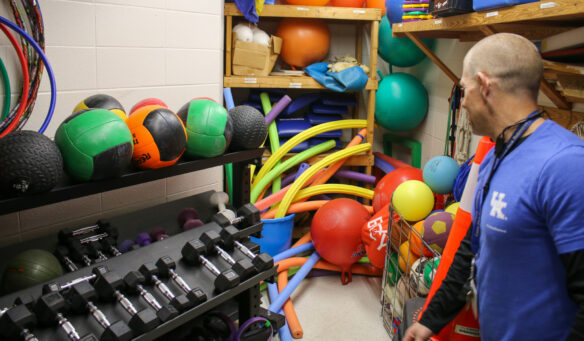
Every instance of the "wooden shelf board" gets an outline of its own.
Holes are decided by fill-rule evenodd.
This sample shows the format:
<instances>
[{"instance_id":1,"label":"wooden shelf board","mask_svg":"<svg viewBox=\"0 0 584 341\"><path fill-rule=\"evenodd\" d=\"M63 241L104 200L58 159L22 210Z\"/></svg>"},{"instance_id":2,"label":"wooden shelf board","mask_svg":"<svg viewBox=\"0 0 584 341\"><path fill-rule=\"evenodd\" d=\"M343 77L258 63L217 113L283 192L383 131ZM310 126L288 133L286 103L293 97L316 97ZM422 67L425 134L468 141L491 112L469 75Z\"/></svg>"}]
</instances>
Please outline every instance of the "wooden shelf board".
<instances>
[{"instance_id":1,"label":"wooden shelf board","mask_svg":"<svg viewBox=\"0 0 584 341\"><path fill-rule=\"evenodd\" d=\"M264 5L262 12L260 17L278 17L311 18L346 20L375 21L381 20L381 9L365 8L330 7L310 6L285 5ZM237 8L235 4L231 3L226 3L224 9L224 16L244 16Z\"/></svg>"},{"instance_id":2,"label":"wooden shelf board","mask_svg":"<svg viewBox=\"0 0 584 341\"><path fill-rule=\"evenodd\" d=\"M450 38L454 35L458 35L459 39L470 40L468 35L480 30L480 26L492 26L499 31L511 32L524 34L531 31L534 38L538 36L546 36L558 33L571 27L581 26L584 19L584 0L554 0L529 3L508 7L448 17L412 22L393 24L393 30L394 36L405 36L405 32L413 33L419 37L441 37ZM542 30L544 26L548 28Z\"/></svg>"},{"instance_id":3,"label":"wooden shelf board","mask_svg":"<svg viewBox=\"0 0 584 341\"><path fill-rule=\"evenodd\" d=\"M224 79L224 87L237 88L292 88L315 89L326 89L311 77L307 76L226 76ZM367 90L375 90L378 86L378 80L369 78L365 88Z\"/></svg>"}]
</instances>

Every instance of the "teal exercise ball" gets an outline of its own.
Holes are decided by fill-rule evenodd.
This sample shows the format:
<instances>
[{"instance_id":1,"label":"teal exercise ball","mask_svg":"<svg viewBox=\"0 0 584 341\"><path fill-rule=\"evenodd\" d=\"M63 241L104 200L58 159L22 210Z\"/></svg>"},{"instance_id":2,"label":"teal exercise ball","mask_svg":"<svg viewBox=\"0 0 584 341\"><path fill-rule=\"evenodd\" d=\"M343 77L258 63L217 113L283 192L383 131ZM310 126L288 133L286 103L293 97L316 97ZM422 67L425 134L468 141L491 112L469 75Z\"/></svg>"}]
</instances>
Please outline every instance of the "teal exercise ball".
<instances>
[{"instance_id":1,"label":"teal exercise ball","mask_svg":"<svg viewBox=\"0 0 584 341\"><path fill-rule=\"evenodd\" d=\"M375 114L376 121L383 127L388 130L398 132L408 131L415 128L422 122L426 115L429 101L427 92L422 83L410 74L402 73L394 73L384 77L379 84L376 95Z\"/></svg>"},{"instance_id":2,"label":"teal exercise ball","mask_svg":"<svg viewBox=\"0 0 584 341\"><path fill-rule=\"evenodd\" d=\"M423 51L418 48L416 44L406 37L393 37L390 23L386 15L384 15L379 26L378 54L383 60L392 65L400 67L411 67L421 62L426 56ZM422 39L422 41L428 48L432 48L434 44L434 39Z\"/></svg>"},{"instance_id":3,"label":"teal exercise ball","mask_svg":"<svg viewBox=\"0 0 584 341\"><path fill-rule=\"evenodd\" d=\"M427 162L423 169L423 181L431 188L434 193L441 194L447 194L452 193L454 182L458 174L459 166L457 162L452 158L448 156L436 156Z\"/></svg>"}]
</instances>

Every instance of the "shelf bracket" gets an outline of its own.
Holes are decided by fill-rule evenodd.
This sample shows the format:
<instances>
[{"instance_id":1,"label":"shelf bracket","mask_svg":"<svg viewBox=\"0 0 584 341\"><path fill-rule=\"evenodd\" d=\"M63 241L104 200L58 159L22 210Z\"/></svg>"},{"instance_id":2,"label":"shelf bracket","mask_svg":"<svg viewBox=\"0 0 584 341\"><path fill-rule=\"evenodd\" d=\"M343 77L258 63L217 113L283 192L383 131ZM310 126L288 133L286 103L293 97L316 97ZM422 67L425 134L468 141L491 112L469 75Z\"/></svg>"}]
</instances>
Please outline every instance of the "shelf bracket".
<instances>
[{"instance_id":1,"label":"shelf bracket","mask_svg":"<svg viewBox=\"0 0 584 341\"><path fill-rule=\"evenodd\" d=\"M435 64L456 84L454 85L460 86L460 81L458 77L435 55L420 39L410 32L404 32L406 36L412 40Z\"/></svg>"}]
</instances>

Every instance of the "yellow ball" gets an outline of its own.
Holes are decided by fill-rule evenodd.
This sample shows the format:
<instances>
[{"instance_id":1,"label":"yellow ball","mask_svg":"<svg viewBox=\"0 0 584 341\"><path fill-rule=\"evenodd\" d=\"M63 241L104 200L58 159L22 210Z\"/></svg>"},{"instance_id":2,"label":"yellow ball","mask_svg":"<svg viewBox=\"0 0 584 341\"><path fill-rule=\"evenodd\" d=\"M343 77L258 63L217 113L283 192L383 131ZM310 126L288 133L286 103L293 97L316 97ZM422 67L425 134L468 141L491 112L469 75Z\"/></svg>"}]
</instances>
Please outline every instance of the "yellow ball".
<instances>
[{"instance_id":1,"label":"yellow ball","mask_svg":"<svg viewBox=\"0 0 584 341\"><path fill-rule=\"evenodd\" d=\"M455 202L448 206L445 210L447 212L449 212L453 214L456 214L459 206L460 204L460 202Z\"/></svg>"},{"instance_id":2,"label":"yellow ball","mask_svg":"<svg viewBox=\"0 0 584 341\"><path fill-rule=\"evenodd\" d=\"M432 210L434 206L434 196L431 188L421 181L417 180L408 180L399 185L393 193L392 200L393 205L399 214L405 219L409 221L418 221L424 219Z\"/></svg>"}]
</instances>

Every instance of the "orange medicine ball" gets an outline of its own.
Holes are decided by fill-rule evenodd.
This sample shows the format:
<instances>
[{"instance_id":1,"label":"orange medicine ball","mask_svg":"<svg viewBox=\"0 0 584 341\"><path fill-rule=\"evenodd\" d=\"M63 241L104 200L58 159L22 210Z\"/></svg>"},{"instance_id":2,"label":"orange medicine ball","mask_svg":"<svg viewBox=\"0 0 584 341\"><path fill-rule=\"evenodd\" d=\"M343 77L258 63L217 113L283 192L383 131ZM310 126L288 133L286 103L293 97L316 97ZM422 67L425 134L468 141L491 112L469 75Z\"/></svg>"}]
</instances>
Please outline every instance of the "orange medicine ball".
<instances>
[{"instance_id":1,"label":"orange medicine ball","mask_svg":"<svg viewBox=\"0 0 584 341\"><path fill-rule=\"evenodd\" d=\"M139 108L126 120L126 122L132 134L134 146L132 161L135 166L142 169L155 169L170 166L176 163L182 155L186 146L187 136L185 128L179 117L172 111L159 105L152 105Z\"/></svg>"},{"instance_id":2,"label":"orange medicine ball","mask_svg":"<svg viewBox=\"0 0 584 341\"><path fill-rule=\"evenodd\" d=\"M305 67L314 63L322 61L326 56L329 50L330 42L330 35L328 27L325 21L321 19L291 18L281 19L275 35L283 39L280 55L287 64L299 67Z\"/></svg>"}]
</instances>

